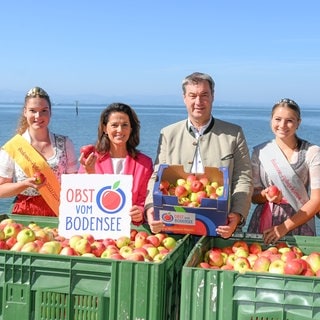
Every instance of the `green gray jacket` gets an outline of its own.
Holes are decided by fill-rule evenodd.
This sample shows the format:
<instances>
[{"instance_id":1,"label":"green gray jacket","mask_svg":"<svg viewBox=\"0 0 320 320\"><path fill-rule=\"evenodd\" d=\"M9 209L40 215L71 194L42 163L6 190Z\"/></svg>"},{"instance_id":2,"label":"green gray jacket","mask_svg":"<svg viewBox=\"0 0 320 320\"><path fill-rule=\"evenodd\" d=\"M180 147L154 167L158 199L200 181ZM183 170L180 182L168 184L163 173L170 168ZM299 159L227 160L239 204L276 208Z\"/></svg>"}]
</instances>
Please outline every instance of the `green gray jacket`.
<instances>
[{"instance_id":1,"label":"green gray jacket","mask_svg":"<svg viewBox=\"0 0 320 320\"><path fill-rule=\"evenodd\" d=\"M198 143L199 145L201 157L204 167L228 167L230 188L230 212L235 212L241 214L245 219L248 215L251 203L251 197L253 189L250 156L247 144L241 127L237 125L214 118L212 118L211 122L204 134L200 137L198 142L194 135L188 130L187 119L168 126L162 129L160 133L157 156L155 162L155 169L148 186L148 194L145 207L148 208L152 206L153 199L152 195L153 191L154 182L156 178L159 164L180 165L184 165L184 172L190 172Z\"/></svg>"}]
</instances>

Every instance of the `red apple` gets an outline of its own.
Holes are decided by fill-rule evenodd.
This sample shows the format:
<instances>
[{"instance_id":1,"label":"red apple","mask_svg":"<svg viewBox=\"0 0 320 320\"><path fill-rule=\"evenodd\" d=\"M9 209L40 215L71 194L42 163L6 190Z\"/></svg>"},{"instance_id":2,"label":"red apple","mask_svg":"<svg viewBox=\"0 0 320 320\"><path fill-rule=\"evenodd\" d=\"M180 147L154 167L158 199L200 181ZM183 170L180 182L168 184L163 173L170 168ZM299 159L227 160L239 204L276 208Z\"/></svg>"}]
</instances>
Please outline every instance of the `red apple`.
<instances>
[{"instance_id":1,"label":"red apple","mask_svg":"<svg viewBox=\"0 0 320 320\"><path fill-rule=\"evenodd\" d=\"M284 262L288 262L289 261L297 258L296 254L292 251L288 251L281 253L281 260L286 261Z\"/></svg>"},{"instance_id":2,"label":"red apple","mask_svg":"<svg viewBox=\"0 0 320 320\"><path fill-rule=\"evenodd\" d=\"M134 247L137 248L143 247L144 244L148 243L147 237L145 237L145 236L138 233L135 238L134 243Z\"/></svg>"},{"instance_id":3,"label":"red apple","mask_svg":"<svg viewBox=\"0 0 320 320\"><path fill-rule=\"evenodd\" d=\"M125 258L119 253L113 253L108 257L107 258L108 258L116 260L125 260ZM103 257L105 258L107 257Z\"/></svg>"},{"instance_id":4,"label":"red apple","mask_svg":"<svg viewBox=\"0 0 320 320\"><path fill-rule=\"evenodd\" d=\"M186 197L188 194L188 192L184 185L179 185L175 187L175 196L179 197L177 198Z\"/></svg>"},{"instance_id":5,"label":"red apple","mask_svg":"<svg viewBox=\"0 0 320 320\"><path fill-rule=\"evenodd\" d=\"M306 260L310 267L313 271L315 274L319 269L320 271L320 253L318 252L311 252L306 258Z\"/></svg>"},{"instance_id":6,"label":"red apple","mask_svg":"<svg viewBox=\"0 0 320 320\"><path fill-rule=\"evenodd\" d=\"M207 193L205 191L201 190L202 191L198 191L197 194L197 201L200 205L201 204L201 200L204 198L207 198Z\"/></svg>"},{"instance_id":7,"label":"red apple","mask_svg":"<svg viewBox=\"0 0 320 320\"><path fill-rule=\"evenodd\" d=\"M278 249L288 247L288 244L285 242L278 242L277 241L276 246Z\"/></svg>"},{"instance_id":8,"label":"red apple","mask_svg":"<svg viewBox=\"0 0 320 320\"><path fill-rule=\"evenodd\" d=\"M143 257L147 257L148 256L148 252L146 248L142 247L138 248L134 248L133 250L133 253L137 253L143 255Z\"/></svg>"},{"instance_id":9,"label":"red apple","mask_svg":"<svg viewBox=\"0 0 320 320\"><path fill-rule=\"evenodd\" d=\"M8 250L9 248L7 242L6 244L6 240L0 240L0 250Z\"/></svg>"},{"instance_id":10,"label":"red apple","mask_svg":"<svg viewBox=\"0 0 320 320\"><path fill-rule=\"evenodd\" d=\"M204 175L205 176L200 177L199 180L202 184L205 188L208 184L209 186L209 181L208 177Z\"/></svg>"},{"instance_id":11,"label":"red apple","mask_svg":"<svg viewBox=\"0 0 320 320\"><path fill-rule=\"evenodd\" d=\"M100 257L102 253L103 253L106 248L103 242L97 240L92 243L91 244L91 251L96 257Z\"/></svg>"},{"instance_id":12,"label":"red apple","mask_svg":"<svg viewBox=\"0 0 320 320\"><path fill-rule=\"evenodd\" d=\"M303 271L303 267L301 262L297 259L293 259L288 261L287 261L284 266L284 273L286 274L295 275L299 275Z\"/></svg>"},{"instance_id":13,"label":"red apple","mask_svg":"<svg viewBox=\"0 0 320 320\"><path fill-rule=\"evenodd\" d=\"M80 153L81 155L82 153L84 158L88 158L90 154L95 152L95 146L93 145L85 145L80 148Z\"/></svg>"},{"instance_id":14,"label":"red apple","mask_svg":"<svg viewBox=\"0 0 320 320\"><path fill-rule=\"evenodd\" d=\"M116 241L114 239L110 238L106 238L102 240L102 241L106 248L110 245L116 245Z\"/></svg>"},{"instance_id":15,"label":"red apple","mask_svg":"<svg viewBox=\"0 0 320 320\"><path fill-rule=\"evenodd\" d=\"M144 255L140 253L134 252L132 253L127 256L126 255L126 260L135 261L144 261L145 259Z\"/></svg>"},{"instance_id":16,"label":"red apple","mask_svg":"<svg viewBox=\"0 0 320 320\"><path fill-rule=\"evenodd\" d=\"M302 271L301 275L306 276L315 276L315 274L309 266L306 270Z\"/></svg>"},{"instance_id":17,"label":"red apple","mask_svg":"<svg viewBox=\"0 0 320 320\"><path fill-rule=\"evenodd\" d=\"M105 250L102 253L100 257L103 258L112 258L110 257L114 254L120 254L119 251L119 249L114 245L110 245L108 246L107 246Z\"/></svg>"},{"instance_id":18,"label":"red apple","mask_svg":"<svg viewBox=\"0 0 320 320\"><path fill-rule=\"evenodd\" d=\"M189 174L186 178L186 183L190 185L191 185L192 182L196 180L197 180L197 176L194 174Z\"/></svg>"},{"instance_id":19,"label":"red apple","mask_svg":"<svg viewBox=\"0 0 320 320\"><path fill-rule=\"evenodd\" d=\"M198 267L203 268L210 269L211 267L209 263L205 262L200 262L198 266Z\"/></svg>"},{"instance_id":20,"label":"red apple","mask_svg":"<svg viewBox=\"0 0 320 320\"><path fill-rule=\"evenodd\" d=\"M165 233L156 233L155 236L159 238L161 244L164 239L165 238L169 235Z\"/></svg>"},{"instance_id":21,"label":"red apple","mask_svg":"<svg viewBox=\"0 0 320 320\"><path fill-rule=\"evenodd\" d=\"M160 239L156 236L154 235L150 235L145 239L155 247L158 247L161 243Z\"/></svg>"},{"instance_id":22,"label":"red apple","mask_svg":"<svg viewBox=\"0 0 320 320\"><path fill-rule=\"evenodd\" d=\"M291 246L290 248L292 252L293 251L294 252L297 258L301 258L303 256L303 252L302 251L299 247L295 246Z\"/></svg>"},{"instance_id":23,"label":"red apple","mask_svg":"<svg viewBox=\"0 0 320 320\"><path fill-rule=\"evenodd\" d=\"M130 233L130 237L131 241L134 241L135 239L135 237L138 232L136 229L131 229Z\"/></svg>"},{"instance_id":24,"label":"red apple","mask_svg":"<svg viewBox=\"0 0 320 320\"><path fill-rule=\"evenodd\" d=\"M245 241L241 240L237 240L233 243L232 248L233 252L236 252L238 248L242 248L249 253L249 247L247 243Z\"/></svg>"},{"instance_id":25,"label":"red apple","mask_svg":"<svg viewBox=\"0 0 320 320\"><path fill-rule=\"evenodd\" d=\"M220 267L222 266L224 262L224 258L221 252L217 250L210 250L208 254L208 263L212 266L216 266Z\"/></svg>"},{"instance_id":26,"label":"red apple","mask_svg":"<svg viewBox=\"0 0 320 320\"><path fill-rule=\"evenodd\" d=\"M259 254L263 251L262 248L261 244L257 242L252 242L254 243L249 244L249 253L258 254Z\"/></svg>"},{"instance_id":27,"label":"red apple","mask_svg":"<svg viewBox=\"0 0 320 320\"><path fill-rule=\"evenodd\" d=\"M13 245L17 242L16 236L13 236L9 237L9 238L5 240L9 250L10 249L14 246Z\"/></svg>"},{"instance_id":28,"label":"red apple","mask_svg":"<svg viewBox=\"0 0 320 320\"><path fill-rule=\"evenodd\" d=\"M250 264L250 267L253 268L255 261L260 257L256 254L250 253L252 254L249 254L247 258Z\"/></svg>"},{"instance_id":29,"label":"red apple","mask_svg":"<svg viewBox=\"0 0 320 320\"><path fill-rule=\"evenodd\" d=\"M222 252L224 252L229 255L234 253L232 249L232 246L227 246L222 248Z\"/></svg>"},{"instance_id":30,"label":"red apple","mask_svg":"<svg viewBox=\"0 0 320 320\"><path fill-rule=\"evenodd\" d=\"M63 247L60 252L59 254L62 255L74 256L78 255L76 251L72 248L69 246L65 246L67 247Z\"/></svg>"},{"instance_id":31,"label":"red apple","mask_svg":"<svg viewBox=\"0 0 320 320\"><path fill-rule=\"evenodd\" d=\"M271 262L269 258L265 256L259 256L254 263L253 267L253 271L260 272L268 272L269 268Z\"/></svg>"},{"instance_id":32,"label":"red apple","mask_svg":"<svg viewBox=\"0 0 320 320\"><path fill-rule=\"evenodd\" d=\"M35 180L35 182L34 180L35 184L40 185L44 183L46 179L43 173L39 172L35 172L33 176Z\"/></svg>"},{"instance_id":33,"label":"red apple","mask_svg":"<svg viewBox=\"0 0 320 320\"><path fill-rule=\"evenodd\" d=\"M273 185L272 184L269 188L268 186L268 192L267 192L270 197L274 197L278 195L280 190L279 190L277 186Z\"/></svg>"},{"instance_id":34,"label":"red apple","mask_svg":"<svg viewBox=\"0 0 320 320\"><path fill-rule=\"evenodd\" d=\"M164 190L168 190L170 186L170 184L168 180L161 180L159 187L159 188L161 191Z\"/></svg>"},{"instance_id":35,"label":"red apple","mask_svg":"<svg viewBox=\"0 0 320 320\"><path fill-rule=\"evenodd\" d=\"M190 186L191 192L195 192L196 193L200 191L203 191L204 190L204 186L199 180L196 180L192 181L192 182Z\"/></svg>"},{"instance_id":36,"label":"red apple","mask_svg":"<svg viewBox=\"0 0 320 320\"><path fill-rule=\"evenodd\" d=\"M233 266L229 265L224 265L220 267L220 270L234 270Z\"/></svg>"},{"instance_id":37,"label":"red apple","mask_svg":"<svg viewBox=\"0 0 320 320\"><path fill-rule=\"evenodd\" d=\"M83 234L82 236L83 238L88 240L91 245L95 240L93 235L91 234Z\"/></svg>"}]
</instances>

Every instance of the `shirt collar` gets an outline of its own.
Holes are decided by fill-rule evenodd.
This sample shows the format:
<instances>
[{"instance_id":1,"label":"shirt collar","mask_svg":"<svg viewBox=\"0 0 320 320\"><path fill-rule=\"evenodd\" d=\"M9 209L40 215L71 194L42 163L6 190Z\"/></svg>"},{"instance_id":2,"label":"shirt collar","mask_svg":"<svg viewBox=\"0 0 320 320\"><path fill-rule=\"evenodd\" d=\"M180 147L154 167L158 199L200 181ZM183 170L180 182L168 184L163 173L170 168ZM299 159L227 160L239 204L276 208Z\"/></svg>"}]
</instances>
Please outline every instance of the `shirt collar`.
<instances>
[{"instance_id":1,"label":"shirt collar","mask_svg":"<svg viewBox=\"0 0 320 320\"><path fill-rule=\"evenodd\" d=\"M212 120L212 118L210 118L210 119L205 125L200 128L200 130L197 129L192 123L190 119L191 118L188 118L187 123L187 125L189 132L192 132L196 134L202 135L206 130L209 126Z\"/></svg>"}]
</instances>

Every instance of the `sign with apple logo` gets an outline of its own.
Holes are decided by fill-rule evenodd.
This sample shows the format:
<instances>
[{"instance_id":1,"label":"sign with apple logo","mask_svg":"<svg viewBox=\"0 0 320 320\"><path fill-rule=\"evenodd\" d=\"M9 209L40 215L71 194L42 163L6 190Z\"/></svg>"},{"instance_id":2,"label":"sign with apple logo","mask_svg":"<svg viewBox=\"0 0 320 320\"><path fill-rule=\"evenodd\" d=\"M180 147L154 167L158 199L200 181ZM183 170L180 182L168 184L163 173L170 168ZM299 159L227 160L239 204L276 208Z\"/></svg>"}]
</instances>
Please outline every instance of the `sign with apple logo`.
<instances>
[{"instance_id":1,"label":"sign with apple logo","mask_svg":"<svg viewBox=\"0 0 320 320\"><path fill-rule=\"evenodd\" d=\"M96 174L64 174L61 178L61 187L59 213L59 233L63 236L70 238L73 235L88 233L93 235L97 239L103 239L107 237L116 238L126 235L130 237L131 219L129 215L129 211L132 205L132 175Z\"/></svg>"}]
</instances>

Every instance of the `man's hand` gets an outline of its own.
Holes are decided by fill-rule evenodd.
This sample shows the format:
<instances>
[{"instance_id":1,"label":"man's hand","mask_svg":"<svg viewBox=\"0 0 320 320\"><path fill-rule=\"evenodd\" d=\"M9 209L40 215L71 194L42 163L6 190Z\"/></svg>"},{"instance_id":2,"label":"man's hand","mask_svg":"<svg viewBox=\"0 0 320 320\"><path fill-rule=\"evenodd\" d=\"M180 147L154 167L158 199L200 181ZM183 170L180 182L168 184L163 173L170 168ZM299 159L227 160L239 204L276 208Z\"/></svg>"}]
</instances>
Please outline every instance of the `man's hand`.
<instances>
[{"instance_id":1,"label":"man's hand","mask_svg":"<svg viewBox=\"0 0 320 320\"><path fill-rule=\"evenodd\" d=\"M148 224L149 224L151 232L155 234L156 233L158 233L162 231L164 225L163 225L162 221L154 219L154 209L155 208L151 207L146 212Z\"/></svg>"},{"instance_id":2,"label":"man's hand","mask_svg":"<svg viewBox=\"0 0 320 320\"><path fill-rule=\"evenodd\" d=\"M228 216L228 220L226 225L224 225L217 227L216 231L218 235L219 235L223 238L227 238L231 237L234 232L238 226L241 220L241 215L237 213L229 213Z\"/></svg>"}]
</instances>

